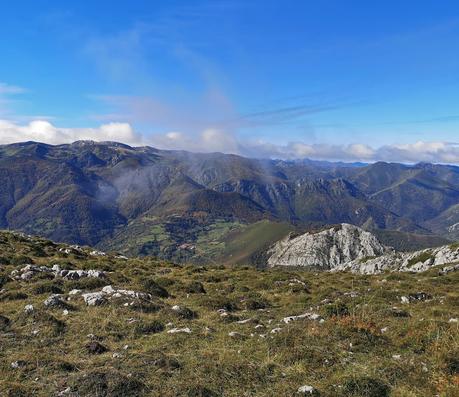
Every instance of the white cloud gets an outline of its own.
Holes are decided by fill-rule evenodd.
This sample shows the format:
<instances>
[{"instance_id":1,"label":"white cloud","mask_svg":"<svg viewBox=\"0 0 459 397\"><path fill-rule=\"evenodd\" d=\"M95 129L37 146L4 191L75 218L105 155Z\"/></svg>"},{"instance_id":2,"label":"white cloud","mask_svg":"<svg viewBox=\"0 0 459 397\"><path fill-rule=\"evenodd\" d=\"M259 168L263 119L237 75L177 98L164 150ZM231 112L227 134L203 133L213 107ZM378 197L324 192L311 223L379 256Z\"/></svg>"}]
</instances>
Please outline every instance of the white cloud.
<instances>
[{"instance_id":1,"label":"white cloud","mask_svg":"<svg viewBox=\"0 0 459 397\"><path fill-rule=\"evenodd\" d=\"M423 161L427 162L459 164L459 143L438 141L430 142L420 141L408 144L387 145L377 148L373 148L368 145L357 143L346 145L312 144L301 142L290 142L284 145L280 145L258 140L244 140L217 128L208 128L197 134L188 134L178 131L171 131L164 134L158 134L146 136L136 132L129 123L107 123L95 128L64 128L58 127L45 120L36 120L24 125L5 120L0 120L0 144L5 144L26 141L37 141L52 144L70 143L78 140L117 141L135 146L140 145L149 145L164 149L185 150L197 152L221 152L237 154L250 157L292 159L305 158L335 161L389 161L413 163Z\"/></svg>"},{"instance_id":2,"label":"white cloud","mask_svg":"<svg viewBox=\"0 0 459 397\"><path fill-rule=\"evenodd\" d=\"M77 140L116 141L118 141L133 145L138 145L142 144L141 135L134 132L131 126L126 123L112 123L104 124L97 128L63 128L57 127L45 120L35 120L25 125L21 125L5 120L0 120L0 143L3 144L26 141L34 141L43 142L51 144L60 144L73 142Z\"/></svg>"}]
</instances>

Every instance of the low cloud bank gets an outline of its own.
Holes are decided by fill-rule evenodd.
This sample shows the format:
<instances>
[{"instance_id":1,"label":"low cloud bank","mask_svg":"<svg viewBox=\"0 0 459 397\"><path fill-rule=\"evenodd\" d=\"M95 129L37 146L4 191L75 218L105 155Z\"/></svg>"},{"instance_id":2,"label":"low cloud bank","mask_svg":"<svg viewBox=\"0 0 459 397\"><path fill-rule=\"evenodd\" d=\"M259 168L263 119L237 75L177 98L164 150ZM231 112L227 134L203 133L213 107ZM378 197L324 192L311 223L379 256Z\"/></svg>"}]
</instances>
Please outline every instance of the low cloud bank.
<instances>
[{"instance_id":1,"label":"low cloud bank","mask_svg":"<svg viewBox=\"0 0 459 397\"><path fill-rule=\"evenodd\" d=\"M248 157L294 159L305 158L335 161L368 161L419 162L421 161L439 163L459 164L459 143L449 142L429 142L419 141L414 143L386 145L378 148L373 148L368 145L357 143L346 145L312 144L301 142L290 142L284 145L280 145L258 140L242 140L233 135L220 130L212 128L206 129L199 134L191 136L178 131L146 136L136 132L128 123L112 123L104 124L97 128L58 128L48 121L37 120L25 125L21 125L5 120L0 120L0 144L5 144L26 141L37 141L52 144L59 144L68 143L79 140L116 141L135 146L144 145L149 145L164 149L176 149L200 152L223 152L243 155Z\"/></svg>"},{"instance_id":2,"label":"low cloud bank","mask_svg":"<svg viewBox=\"0 0 459 397\"><path fill-rule=\"evenodd\" d=\"M140 144L142 140L140 134L135 133L130 125L126 123L110 123L102 125L97 128L59 128L55 126L48 121L40 120L33 121L25 125L19 125L9 121L4 120L0 120L0 144L4 144L27 141L34 141L52 144L60 144L73 142L79 140L114 141L124 142L130 144Z\"/></svg>"}]
</instances>

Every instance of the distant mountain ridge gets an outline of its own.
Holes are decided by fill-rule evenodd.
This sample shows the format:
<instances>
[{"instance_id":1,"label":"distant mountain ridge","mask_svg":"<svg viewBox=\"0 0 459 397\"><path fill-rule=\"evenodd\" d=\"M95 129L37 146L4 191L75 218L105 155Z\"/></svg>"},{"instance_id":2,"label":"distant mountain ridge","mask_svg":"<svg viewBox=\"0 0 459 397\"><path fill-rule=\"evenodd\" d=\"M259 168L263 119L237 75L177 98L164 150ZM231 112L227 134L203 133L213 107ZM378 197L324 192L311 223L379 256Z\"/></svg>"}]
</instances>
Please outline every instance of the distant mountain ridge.
<instances>
[{"instance_id":1,"label":"distant mountain ridge","mask_svg":"<svg viewBox=\"0 0 459 397\"><path fill-rule=\"evenodd\" d=\"M224 223L250 224L258 221L287 222L301 229L342 222L361 226L368 230L392 230L458 238L459 167L421 163L413 166L393 163L353 164L333 163L307 160L295 161L249 159L240 156L218 153L196 153L160 150L149 147L134 147L114 142L79 141L72 144L56 145L28 142L0 146L0 227L18 230L59 241L120 249L128 252L158 255L166 258L178 256L178 247L184 243L196 243L203 236L209 239L209 225Z\"/></svg>"}]
</instances>

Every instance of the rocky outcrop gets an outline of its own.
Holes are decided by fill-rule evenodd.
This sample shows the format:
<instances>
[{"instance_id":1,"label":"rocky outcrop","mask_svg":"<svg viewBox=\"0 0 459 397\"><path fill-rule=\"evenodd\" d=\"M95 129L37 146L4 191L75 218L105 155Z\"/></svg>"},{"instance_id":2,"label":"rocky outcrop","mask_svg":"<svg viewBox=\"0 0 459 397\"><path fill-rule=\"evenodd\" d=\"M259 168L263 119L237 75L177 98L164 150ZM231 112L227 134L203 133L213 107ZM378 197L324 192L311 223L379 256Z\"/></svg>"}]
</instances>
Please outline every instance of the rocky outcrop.
<instances>
[{"instance_id":1,"label":"rocky outcrop","mask_svg":"<svg viewBox=\"0 0 459 397\"><path fill-rule=\"evenodd\" d=\"M55 265L51 268L46 266L41 266L29 264L18 270L14 270L11 275L14 279L26 281L31 279L35 276L39 274L46 273L52 275L57 278L58 277L69 280L76 280L87 277L92 278L106 278L105 272L98 270L93 269L87 270L75 270L61 269L59 265Z\"/></svg>"},{"instance_id":2,"label":"rocky outcrop","mask_svg":"<svg viewBox=\"0 0 459 397\"><path fill-rule=\"evenodd\" d=\"M291 234L271 247L268 253L269 258L267 262L269 267L278 266L290 266L307 267L322 270L333 270L352 261L378 256L392 252L392 249L381 244L374 235L356 226L348 224L340 224L340 225L318 232L310 232L297 236Z\"/></svg>"},{"instance_id":3,"label":"rocky outcrop","mask_svg":"<svg viewBox=\"0 0 459 397\"><path fill-rule=\"evenodd\" d=\"M298 236L291 235L273 245L268 252L268 266L295 266L327 271L348 271L364 274L376 274L388 271L415 272L421 272L426 271L435 266L439 266L439 274L445 274L455 271L459 271L459 245L455 244L407 253L396 252L392 249L381 244L374 235L358 227L347 224L342 224L326 230L314 233L308 233Z\"/></svg>"},{"instance_id":4,"label":"rocky outcrop","mask_svg":"<svg viewBox=\"0 0 459 397\"><path fill-rule=\"evenodd\" d=\"M144 300L148 301L152 298L151 294L130 290L120 289L116 289L109 285L102 288L101 292L93 292L82 294L82 297L85 302L87 306L100 306L108 300L114 298L124 298L130 301L130 304L133 304L134 300Z\"/></svg>"},{"instance_id":5,"label":"rocky outcrop","mask_svg":"<svg viewBox=\"0 0 459 397\"><path fill-rule=\"evenodd\" d=\"M459 270L459 245L454 244L436 248L417 251L409 253L393 253L373 258L358 259L347 263L342 264L334 268L335 271L350 271L363 274L378 274L386 271L421 272L426 271L435 266L449 265L439 269L439 274L445 274L450 272Z\"/></svg>"}]
</instances>

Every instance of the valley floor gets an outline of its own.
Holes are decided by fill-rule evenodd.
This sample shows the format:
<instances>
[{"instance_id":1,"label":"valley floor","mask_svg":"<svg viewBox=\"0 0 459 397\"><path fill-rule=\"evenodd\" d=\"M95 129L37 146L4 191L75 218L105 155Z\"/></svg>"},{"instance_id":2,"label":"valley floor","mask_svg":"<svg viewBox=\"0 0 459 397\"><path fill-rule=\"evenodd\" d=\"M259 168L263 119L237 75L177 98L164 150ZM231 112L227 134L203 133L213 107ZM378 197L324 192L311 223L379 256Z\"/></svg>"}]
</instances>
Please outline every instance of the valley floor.
<instances>
[{"instance_id":1,"label":"valley floor","mask_svg":"<svg viewBox=\"0 0 459 397\"><path fill-rule=\"evenodd\" d=\"M435 268L420 274L396 273L368 276L345 273L317 273L284 269L257 270L250 267L200 266L177 266L147 258L131 259L66 246L11 233L0 233L0 396L146 396L223 397L316 395L325 396L459 396L459 271L440 276ZM97 269L104 273L70 273L58 269ZM28 263L47 267L43 268L30 266L23 270Z\"/></svg>"}]
</instances>

